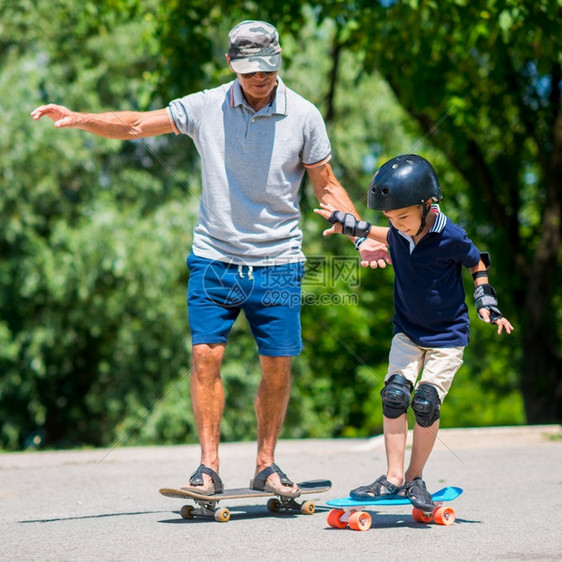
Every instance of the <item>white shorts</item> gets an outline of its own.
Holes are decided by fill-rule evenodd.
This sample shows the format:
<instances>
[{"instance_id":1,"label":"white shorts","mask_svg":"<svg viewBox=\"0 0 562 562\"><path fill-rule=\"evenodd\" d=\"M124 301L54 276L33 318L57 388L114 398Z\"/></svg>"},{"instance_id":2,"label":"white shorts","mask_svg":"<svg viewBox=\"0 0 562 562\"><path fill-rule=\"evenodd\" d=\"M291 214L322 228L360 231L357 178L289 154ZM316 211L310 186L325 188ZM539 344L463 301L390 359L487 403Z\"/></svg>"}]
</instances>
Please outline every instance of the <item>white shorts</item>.
<instances>
[{"instance_id":1,"label":"white shorts","mask_svg":"<svg viewBox=\"0 0 562 562\"><path fill-rule=\"evenodd\" d=\"M399 374L406 378L413 386L422 383L431 383L437 390L442 403L451 386L454 377L463 362L464 347L447 347L433 348L421 347L415 344L404 333L397 333L393 338L390 350L388 371L385 379L385 383L392 374ZM421 372L421 379L417 380Z\"/></svg>"}]
</instances>

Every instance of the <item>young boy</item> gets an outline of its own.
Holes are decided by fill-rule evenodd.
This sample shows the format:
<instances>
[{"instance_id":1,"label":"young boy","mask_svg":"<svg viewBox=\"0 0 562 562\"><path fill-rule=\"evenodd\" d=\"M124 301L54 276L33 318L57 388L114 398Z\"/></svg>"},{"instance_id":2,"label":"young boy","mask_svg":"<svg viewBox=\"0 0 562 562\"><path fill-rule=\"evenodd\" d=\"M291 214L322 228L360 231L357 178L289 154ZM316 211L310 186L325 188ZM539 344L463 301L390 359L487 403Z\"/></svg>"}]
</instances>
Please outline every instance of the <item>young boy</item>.
<instances>
[{"instance_id":1,"label":"young boy","mask_svg":"<svg viewBox=\"0 0 562 562\"><path fill-rule=\"evenodd\" d=\"M394 289L395 309L393 336L384 388L381 392L384 436L388 471L372 483L352 490L349 495L357 499L368 499L383 495L406 495L418 509L429 511L433 508L432 499L422 478L423 470L435 443L439 425L440 407L462 362L464 349L469 341L469 321L462 279L462 266L468 267L475 281L474 295L476 308L481 319L497 326L497 333L511 333L513 327L498 309L495 291L488 282L489 255L479 251L463 230L442 214L436 204L442 197L437 175L429 162L418 155L401 155L390 160L375 173L368 193L368 206L383 213L389 219L390 227L377 227L323 204L315 211L334 225L323 234L341 233L357 237L356 248L368 237L388 245L395 273ZM404 472L404 462L408 424L406 412L411 405L416 421L413 432L413 443L409 467Z\"/></svg>"}]
</instances>

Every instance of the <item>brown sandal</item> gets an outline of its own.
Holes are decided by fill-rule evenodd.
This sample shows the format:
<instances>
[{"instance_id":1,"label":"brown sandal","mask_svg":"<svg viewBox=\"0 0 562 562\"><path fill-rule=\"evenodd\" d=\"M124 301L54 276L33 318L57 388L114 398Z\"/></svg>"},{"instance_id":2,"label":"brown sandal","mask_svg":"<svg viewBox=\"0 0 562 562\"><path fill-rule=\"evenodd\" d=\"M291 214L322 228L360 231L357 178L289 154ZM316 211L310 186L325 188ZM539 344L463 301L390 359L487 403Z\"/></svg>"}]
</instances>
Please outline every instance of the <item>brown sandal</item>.
<instances>
[{"instance_id":1,"label":"brown sandal","mask_svg":"<svg viewBox=\"0 0 562 562\"><path fill-rule=\"evenodd\" d=\"M272 492L281 496L293 498L298 497L301 493L300 489L298 488L291 490L295 485L280 469L277 465L273 463L258 473L250 483L250 488L254 490ZM274 485L270 483L266 483L267 478L274 473L279 474L280 486Z\"/></svg>"},{"instance_id":2,"label":"brown sandal","mask_svg":"<svg viewBox=\"0 0 562 562\"><path fill-rule=\"evenodd\" d=\"M191 476L189 481L189 485L181 488L182 490L199 493L205 495L213 495L222 493L224 489L222 481L217 473L212 469L203 464L202 463ZM211 477L212 483L212 487L205 487L205 482L202 474L206 474Z\"/></svg>"}]
</instances>

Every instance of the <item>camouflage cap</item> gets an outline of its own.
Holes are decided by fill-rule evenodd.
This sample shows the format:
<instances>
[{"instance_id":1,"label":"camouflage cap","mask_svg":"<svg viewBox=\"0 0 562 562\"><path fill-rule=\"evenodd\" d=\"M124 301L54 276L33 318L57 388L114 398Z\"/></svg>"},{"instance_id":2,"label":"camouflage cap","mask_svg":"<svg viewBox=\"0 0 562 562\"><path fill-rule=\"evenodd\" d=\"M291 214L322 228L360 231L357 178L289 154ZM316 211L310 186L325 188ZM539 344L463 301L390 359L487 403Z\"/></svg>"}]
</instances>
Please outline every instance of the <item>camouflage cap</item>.
<instances>
[{"instance_id":1,"label":"camouflage cap","mask_svg":"<svg viewBox=\"0 0 562 562\"><path fill-rule=\"evenodd\" d=\"M245 20L235 26L229 33L229 46L228 53L233 70L237 73L245 74L260 71L267 72L280 70L281 62L281 50L278 33L275 27L265 21Z\"/></svg>"}]
</instances>

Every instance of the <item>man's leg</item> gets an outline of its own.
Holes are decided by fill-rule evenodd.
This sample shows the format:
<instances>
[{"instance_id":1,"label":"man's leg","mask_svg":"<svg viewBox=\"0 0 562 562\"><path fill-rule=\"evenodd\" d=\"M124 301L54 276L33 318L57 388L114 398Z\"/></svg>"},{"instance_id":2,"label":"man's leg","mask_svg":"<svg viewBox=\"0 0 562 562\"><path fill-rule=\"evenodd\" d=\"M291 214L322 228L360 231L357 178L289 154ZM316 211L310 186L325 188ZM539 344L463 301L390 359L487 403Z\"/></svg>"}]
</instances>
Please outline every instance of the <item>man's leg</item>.
<instances>
[{"instance_id":1,"label":"man's leg","mask_svg":"<svg viewBox=\"0 0 562 562\"><path fill-rule=\"evenodd\" d=\"M298 355L302 349L300 314L301 308L301 282L305 266L301 262L281 264L253 269L254 283L253 289L244 305L243 309L257 344L262 375L255 402L257 429L257 444L256 473L251 485L254 489L272 489L294 497L300 495L300 489L275 465L275 449L284 421L291 392L291 369L292 357Z\"/></svg>"},{"instance_id":2,"label":"man's leg","mask_svg":"<svg viewBox=\"0 0 562 562\"><path fill-rule=\"evenodd\" d=\"M192 407L201 448L201 463L218 473L219 464L220 422L223 414L225 401L224 390L220 374L220 369L224 355L225 344L197 344L192 347L191 376L190 386ZM205 487L210 484L211 480L210 476L204 474Z\"/></svg>"},{"instance_id":3,"label":"man's leg","mask_svg":"<svg viewBox=\"0 0 562 562\"><path fill-rule=\"evenodd\" d=\"M260 361L262 376L257 395L255 405L258 437L257 442L258 449L256 463L256 474L274 463L275 448L283 425L291 391L291 357L272 357L260 355ZM280 477L278 473L272 473L267 479L268 483L276 488L280 487ZM297 485L290 486L282 486L289 491L297 491Z\"/></svg>"}]
</instances>

